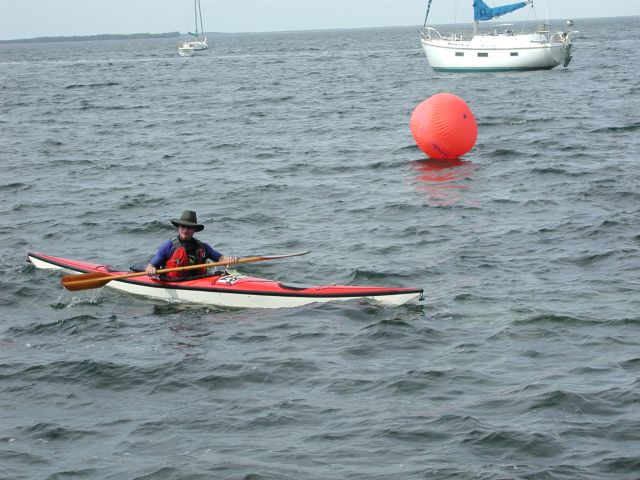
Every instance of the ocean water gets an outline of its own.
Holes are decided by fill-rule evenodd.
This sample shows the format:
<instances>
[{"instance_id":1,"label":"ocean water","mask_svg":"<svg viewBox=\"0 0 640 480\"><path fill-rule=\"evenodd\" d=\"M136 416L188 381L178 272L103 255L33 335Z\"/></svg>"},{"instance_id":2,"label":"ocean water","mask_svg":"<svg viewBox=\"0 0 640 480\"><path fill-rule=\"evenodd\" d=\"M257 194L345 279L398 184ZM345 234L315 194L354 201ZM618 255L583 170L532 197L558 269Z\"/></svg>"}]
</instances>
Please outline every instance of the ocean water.
<instances>
[{"instance_id":1,"label":"ocean water","mask_svg":"<svg viewBox=\"0 0 640 480\"><path fill-rule=\"evenodd\" d=\"M432 72L420 47L417 28L400 28L211 36L212 49L200 57L179 58L172 39L0 45L0 244L2 248L0 298L0 479L640 479L640 83L640 17L576 21L575 56L568 69L523 73L453 74ZM207 228L198 235L225 253L246 256L313 250L308 256L242 266L243 273L295 282L391 285L425 288L425 301L390 309L365 303L338 303L277 310L229 309L168 304L106 290L64 292L56 272L35 269L25 261L29 250L120 266L146 260L174 230L168 220L192 208ZM475 147L459 161L431 162L416 148L407 123L416 104L440 91L462 96L477 118L479 134Z\"/></svg>"}]
</instances>

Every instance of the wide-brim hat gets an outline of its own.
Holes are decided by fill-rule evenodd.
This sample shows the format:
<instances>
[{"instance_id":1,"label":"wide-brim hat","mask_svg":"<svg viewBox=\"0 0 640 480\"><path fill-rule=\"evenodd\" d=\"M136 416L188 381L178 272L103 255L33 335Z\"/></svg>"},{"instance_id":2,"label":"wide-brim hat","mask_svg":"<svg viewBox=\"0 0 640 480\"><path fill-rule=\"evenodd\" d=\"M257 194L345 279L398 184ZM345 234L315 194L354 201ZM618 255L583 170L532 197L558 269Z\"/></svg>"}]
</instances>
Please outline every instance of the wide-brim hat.
<instances>
[{"instance_id":1,"label":"wide-brim hat","mask_svg":"<svg viewBox=\"0 0 640 480\"><path fill-rule=\"evenodd\" d=\"M193 227L195 231L200 231L204 229L204 225L197 223L197 217L196 212L189 210L185 210L179 219L171 219L172 224L177 227L182 226Z\"/></svg>"}]
</instances>

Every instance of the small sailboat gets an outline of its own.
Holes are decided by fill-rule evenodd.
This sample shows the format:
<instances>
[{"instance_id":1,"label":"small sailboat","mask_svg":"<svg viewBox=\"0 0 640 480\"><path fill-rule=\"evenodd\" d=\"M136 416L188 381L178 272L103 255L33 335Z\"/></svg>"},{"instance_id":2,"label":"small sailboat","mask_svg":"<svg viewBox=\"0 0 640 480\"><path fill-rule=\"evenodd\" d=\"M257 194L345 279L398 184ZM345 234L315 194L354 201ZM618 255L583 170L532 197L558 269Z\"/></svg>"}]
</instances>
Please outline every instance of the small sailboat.
<instances>
[{"instance_id":1,"label":"small sailboat","mask_svg":"<svg viewBox=\"0 0 640 480\"><path fill-rule=\"evenodd\" d=\"M194 0L195 32L189 32L189 34L192 38L191 40L178 43L178 52L180 56L187 57L193 56L198 51L209 49L206 36L204 36L204 29L203 27L200 0Z\"/></svg>"},{"instance_id":2,"label":"small sailboat","mask_svg":"<svg viewBox=\"0 0 640 480\"><path fill-rule=\"evenodd\" d=\"M194 55L195 51L194 47L187 44L189 42L180 42L178 46L178 54L183 57L189 57Z\"/></svg>"},{"instance_id":3,"label":"small sailboat","mask_svg":"<svg viewBox=\"0 0 640 480\"><path fill-rule=\"evenodd\" d=\"M427 27L427 21L432 0L429 0L424 25L421 31L421 43L431 67L437 71L502 71L551 69L562 63L566 68L571 60L573 23L568 19L566 30L551 33L548 22L543 23L535 32L529 33L522 32L518 33L508 27L500 32L496 29L483 33L478 32L479 23L493 19L520 9L528 5L533 6L533 0L494 7L490 7L482 0L473 0L474 18L474 26L473 35L469 38L464 38L462 34L443 35L433 27ZM500 27L510 26L506 24Z\"/></svg>"}]
</instances>

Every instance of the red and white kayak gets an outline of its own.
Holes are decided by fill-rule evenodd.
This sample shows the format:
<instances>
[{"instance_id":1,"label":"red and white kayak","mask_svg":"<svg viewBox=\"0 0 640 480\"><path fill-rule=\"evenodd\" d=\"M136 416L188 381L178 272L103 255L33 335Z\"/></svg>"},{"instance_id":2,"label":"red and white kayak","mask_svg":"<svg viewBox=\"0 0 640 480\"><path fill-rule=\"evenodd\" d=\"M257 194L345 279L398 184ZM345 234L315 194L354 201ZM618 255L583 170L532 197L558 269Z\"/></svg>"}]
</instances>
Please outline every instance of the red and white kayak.
<instances>
[{"instance_id":1,"label":"red and white kayak","mask_svg":"<svg viewBox=\"0 0 640 480\"><path fill-rule=\"evenodd\" d=\"M315 286L288 284L277 281L224 272L219 272L213 275L181 281L167 281L150 278L146 275L123 279L109 281L106 286L129 293L172 302L204 304L229 307L252 308L272 308L295 307L317 302L344 301L358 299L368 299L384 305L397 306L418 299L422 299L423 290L415 288L378 287L370 286L339 286L335 285ZM106 275L122 275L129 272L115 271L108 266L73 260L37 253L28 253L28 260L37 268L62 270L71 274L100 273Z\"/></svg>"}]
</instances>

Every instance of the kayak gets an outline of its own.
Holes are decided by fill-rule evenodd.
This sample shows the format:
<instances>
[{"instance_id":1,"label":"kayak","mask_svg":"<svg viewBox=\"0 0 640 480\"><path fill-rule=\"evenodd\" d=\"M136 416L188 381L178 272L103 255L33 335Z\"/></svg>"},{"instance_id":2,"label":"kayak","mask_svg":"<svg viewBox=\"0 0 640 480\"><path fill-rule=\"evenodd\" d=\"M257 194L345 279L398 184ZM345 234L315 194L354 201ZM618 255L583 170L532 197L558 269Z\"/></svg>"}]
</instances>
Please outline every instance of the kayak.
<instances>
[{"instance_id":1,"label":"kayak","mask_svg":"<svg viewBox=\"0 0 640 480\"><path fill-rule=\"evenodd\" d=\"M209 275L186 280L176 281L161 279L154 279L144 275L124 279L110 280L105 286L136 295L173 302L204 304L228 307L251 308L272 308L295 307L320 302L345 301L359 299L367 299L383 305L398 306L423 297L423 290L418 288L378 287L380 286L349 286L329 285L321 286L289 284L278 281L253 277L235 273L230 273L223 270L213 272ZM113 269L107 265L97 264L30 252L27 259L37 268L61 270L73 274L99 273L108 276L124 275L129 273Z\"/></svg>"}]
</instances>

